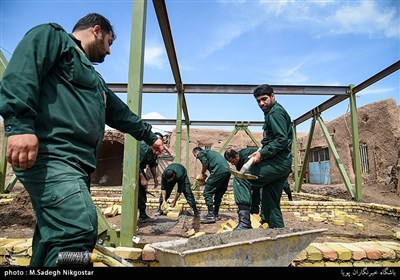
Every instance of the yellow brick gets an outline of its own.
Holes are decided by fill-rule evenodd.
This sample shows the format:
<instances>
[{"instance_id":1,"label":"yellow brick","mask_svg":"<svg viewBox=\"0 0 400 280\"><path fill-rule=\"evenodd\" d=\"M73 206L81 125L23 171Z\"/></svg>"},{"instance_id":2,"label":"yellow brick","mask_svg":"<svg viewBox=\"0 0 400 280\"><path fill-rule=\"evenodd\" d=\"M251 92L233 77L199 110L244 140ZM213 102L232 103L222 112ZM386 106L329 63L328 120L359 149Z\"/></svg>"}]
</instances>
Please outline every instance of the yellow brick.
<instances>
[{"instance_id":1,"label":"yellow brick","mask_svg":"<svg viewBox=\"0 0 400 280\"><path fill-rule=\"evenodd\" d=\"M32 247L29 247L27 251L27 254L30 256L32 256Z\"/></svg>"},{"instance_id":2,"label":"yellow brick","mask_svg":"<svg viewBox=\"0 0 400 280\"><path fill-rule=\"evenodd\" d=\"M176 211L172 212L173 211L167 213L167 217L175 218L179 217L180 212L174 212Z\"/></svg>"},{"instance_id":3,"label":"yellow brick","mask_svg":"<svg viewBox=\"0 0 400 280\"><path fill-rule=\"evenodd\" d=\"M322 254L320 250L316 249L313 245L313 243L311 243L306 249L309 262L310 261L315 261L322 260Z\"/></svg>"},{"instance_id":4,"label":"yellow brick","mask_svg":"<svg viewBox=\"0 0 400 280\"><path fill-rule=\"evenodd\" d=\"M12 203L13 199L11 198L7 199L0 199L0 205L4 205Z\"/></svg>"},{"instance_id":5,"label":"yellow brick","mask_svg":"<svg viewBox=\"0 0 400 280\"><path fill-rule=\"evenodd\" d=\"M316 218L315 216L311 219L315 222L321 222L325 220L325 218L317 216Z\"/></svg>"},{"instance_id":6,"label":"yellow brick","mask_svg":"<svg viewBox=\"0 0 400 280\"><path fill-rule=\"evenodd\" d=\"M233 230L232 226L231 228L230 225L226 224L224 224L222 225L221 223L222 229L222 230L226 231L229 230Z\"/></svg>"},{"instance_id":7,"label":"yellow brick","mask_svg":"<svg viewBox=\"0 0 400 280\"><path fill-rule=\"evenodd\" d=\"M28 266L30 262L30 257L22 255L13 255L13 256L9 258L9 261L10 265L17 266Z\"/></svg>"},{"instance_id":8,"label":"yellow brick","mask_svg":"<svg viewBox=\"0 0 400 280\"><path fill-rule=\"evenodd\" d=\"M299 218L301 217L301 213L299 212L293 212L294 217Z\"/></svg>"},{"instance_id":9,"label":"yellow brick","mask_svg":"<svg viewBox=\"0 0 400 280\"><path fill-rule=\"evenodd\" d=\"M260 217L259 216L257 217L253 217L256 215L252 215L250 216L251 224L252 228L259 228L261 225L260 221Z\"/></svg>"},{"instance_id":10,"label":"yellow brick","mask_svg":"<svg viewBox=\"0 0 400 280\"><path fill-rule=\"evenodd\" d=\"M11 242L17 241L21 241L21 239L11 238L0 238L0 247Z\"/></svg>"},{"instance_id":11,"label":"yellow brick","mask_svg":"<svg viewBox=\"0 0 400 280\"><path fill-rule=\"evenodd\" d=\"M325 262L325 266L328 267L351 267L353 266L352 262Z\"/></svg>"},{"instance_id":12,"label":"yellow brick","mask_svg":"<svg viewBox=\"0 0 400 280\"><path fill-rule=\"evenodd\" d=\"M160 267L160 263L157 261L151 261L153 262L148 262L148 266L151 267Z\"/></svg>"},{"instance_id":13,"label":"yellow brick","mask_svg":"<svg viewBox=\"0 0 400 280\"><path fill-rule=\"evenodd\" d=\"M400 243L391 242L385 241L387 242L384 241L380 242L376 242L379 244L383 246L391 249L395 251L397 258L399 258L400 260Z\"/></svg>"},{"instance_id":14,"label":"yellow brick","mask_svg":"<svg viewBox=\"0 0 400 280\"><path fill-rule=\"evenodd\" d=\"M27 239L9 239L7 243L7 241L4 242L6 243L1 246L0 247L0 255L8 255L13 251L13 247L18 244L25 243Z\"/></svg>"},{"instance_id":15,"label":"yellow brick","mask_svg":"<svg viewBox=\"0 0 400 280\"><path fill-rule=\"evenodd\" d=\"M321 262L304 262L297 265L299 267L324 267L324 262L320 261Z\"/></svg>"},{"instance_id":16,"label":"yellow brick","mask_svg":"<svg viewBox=\"0 0 400 280\"><path fill-rule=\"evenodd\" d=\"M364 225L361 223L354 223L355 226L358 230L363 231L364 229Z\"/></svg>"},{"instance_id":17,"label":"yellow brick","mask_svg":"<svg viewBox=\"0 0 400 280\"><path fill-rule=\"evenodd\" d=\"M298 256L293 260L296 261L303 261L307 259L307 252L306 250L302 250Z\"/></svg>"},{"instance_id":18,"label":"yellow brick","mask_svg":"<svg viewBox=\"0 0 400 280\"><path fill-rule=\"evenodd\" d=\"M201 236L207 234L204 232L197 232L196 234L190 237L191 238L193 238Z\"/></svg>"},{"instance_id":19,"label":"yellow brick","mask_svg":"<svg viewBox=\"0 0 400 280\"><path fill-rule=\"evenodd\" d=\"M332 213L336 216L342 216L348 214L344 211L338 210L334 210L334 213Z\"/></svg>"},{"instance_id":20,"label":"yellow brick","mask_svg":"<svg viewBox=\"0 0 400 280\"><path fill-rule=\"evenodd\" d=\"M382 266L385 267L400 267L400 261L382 261Z\"/></svg>"},{"instance_id":21,"label":"yellow brick","mask_svg":"<svg viewBox=\"0 0 400 280\"><path fill-rule=\"evenodd\" d=\"M16 244L12 249L12 252L16 254L28 254L28 251L29 249L32 245L32 238L28 239L25 240L27 241L20 243Z\"/></svg>"},{"instance_id":22,"label":"yellow brick","mask_svg":"<svg viewBox=\"0 0 400 280\"><path fill-rule=\"evenodd\" d=\"M325 212L324 212L320 214L321 217L328 218L329 216L329 214Z\"/></svg>"},{"instance_id":23,"label":"yellow brick","mask_svg":"<svg viewBox=\"0 0 400 280\"><path fill-rule=\"evenodd\" d=\"M381 254L381 259L394 259L396 258L396 254L395 250L392 249L388 247L383 246L376 242L373 242L372 245L373 246L379 250Z\"/></svg>"},{"instance_id":24,"label":"yellow brick","mask_svg":"<svg viewBox=\"0 0 400 280\"><path fill-rule=\"evenodd\" d=\"M333 222L334 225L343 226L345 225L345 221L340 219L334 219Z\"/></svg>"},{"instance_id":25,"label":"yellow brick","mask_svg":"<svg viewBox=\"0 0 400 280\"><path fill-rule=\"evenodd\" d=\"M225 223L231 228L232 228L236 227L237 223L231 219L230 219Z\"/></svg>"},{"instance_id":26,"label":"yellow brick","mask_svg":"<svg viewBox=\"0 0 400 280\"><path fill-rule=\"evenodd\" d=\"M325 242L324 244L330 248L336 251L338 256L338 259L342 261L349 260L351 260L352 256L352 252L348 249L342 246L339 245L341 244L335 243Z\"/></svg>"},{"instance_id":27,"label":"yellow brick","mask_svg":"<svg viewBox=\"0 0 400 280\"><path fill-rule=\"evenodd\" d=\"M123 247L117 247L113 250L115 254L116 254L122 258L124 259L131 260L141 259L142 251L143 250L139 248Z\"/></svg>"},{"instance_id":28,"label":"yellow brick","mask_svg":"<svg viewBox=\"0 0 400 280\"><path fill-rule=\"evenodd\" d=\"M382 263L380 262L371 262L359 261L357 262L353 262L353 266L356 267L382 267Z\"/></svg>"},{"instance_id":29,"label":"yellow brick","mask_svg":"<svg viewBox=\"0 0 400 280\"><path fill-rule=\"evenodd\" d=\"M187 237L189 237L195 234L196 233L194 229L191 229L186 232Z\"/></svg>"},{"instance_id":30,"label":"yellow brick","mask_svg":"<svg viewBox=\"0 0 400 280\"><path fill-rule=\"evenodd\" d=\"M261 228L268 229L266 228L270 228L269 227L268 223L265 223L261 225Z\"/></svg>"}]
</instances>

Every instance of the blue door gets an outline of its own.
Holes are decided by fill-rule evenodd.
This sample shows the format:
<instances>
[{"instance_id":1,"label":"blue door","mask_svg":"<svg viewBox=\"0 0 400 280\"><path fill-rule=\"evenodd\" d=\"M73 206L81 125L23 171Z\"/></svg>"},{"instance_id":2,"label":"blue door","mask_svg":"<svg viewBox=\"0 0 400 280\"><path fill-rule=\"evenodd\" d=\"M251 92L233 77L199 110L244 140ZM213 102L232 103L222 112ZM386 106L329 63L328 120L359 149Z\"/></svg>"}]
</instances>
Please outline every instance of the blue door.
<instances>
[{"instance_id":1,"label":"blue door","mask_svg":"<svg viewBox=\"0 0 400 280\"><path fill-rule=\"evenodd\" d=\"M309 183L316 184L331 184L330 167L329 156L329 152L327 148L323 148L325 149L311 151L310 157L309 168Z\"/></svg>"}]
</instances>

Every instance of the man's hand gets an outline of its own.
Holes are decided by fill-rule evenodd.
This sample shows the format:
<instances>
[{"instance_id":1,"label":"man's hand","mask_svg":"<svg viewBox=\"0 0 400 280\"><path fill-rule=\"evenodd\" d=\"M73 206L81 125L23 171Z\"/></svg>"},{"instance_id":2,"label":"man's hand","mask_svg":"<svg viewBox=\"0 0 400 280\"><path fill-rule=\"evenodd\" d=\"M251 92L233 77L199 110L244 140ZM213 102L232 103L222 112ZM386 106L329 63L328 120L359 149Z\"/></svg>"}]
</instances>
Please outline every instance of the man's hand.
<instances>
[{"instance_id":1,"label":"man's hand","mask_svg":"<svg viewBox=\"0 0 400 280\"><path fill-rule=\"evenodd\" d=\"M18 168L25 169L31 168L34 164L38 153L38 149L39 143L37 136L34 134L21 134L19 135L12 135L8 137L7 142L7 147L6 158L9 163L13 166Z\"/></svg>"},{"instance_id":2,"label":"man's hand","mask_svg":"<svg viewBox=\"0 0 400 280\"><path fill-rule=\"evenodd\" d=\"M202 174L199 175L195 178L198 179L205 181L207 179L207 175L202 173Z\"/></svg>"},{"instance_id":3,"label":"man's hand","mask_svg":"<svg viewBox=\"0 0 400 280\"><path fill-rule=\"evenodd\" d=\"M166 200L164 200L160 208L163 210L166 210L164 209L168 208L168 204Z\"/></svg>"},{"instance_id":4,"label":"man's hand","mask_svg":"<svg viewBox=\"0 0 400 280\"><path fill-rule=\"evenodd\" d=\"M151 146L152 149L154 154L157 155L161 155L164 149L164 145L162 139L160 138L158 138Z\"/></svg>"},{"instance_id":5,"label":"man's hand","mask_svg":"<svg viewBox=\"0 0 400 280\"><path fill-rule=\"evenodd\" d=\"M146 191L148 187L148 181L146 179L142 178L141 177L140 182L141 185Z\"/></svg>"},{"instance_id":6,"label":"man's hand","mask_svg":"<svg viewBox=\"0 0 400 280\"><path fill-rule=\"evenodd\" d=\"M176 203L176 202L177 201L173 200L170 205L171 208L175 207Z\"/></svg>"},{"instance_id":7,"label":"man's hand","mask_svg":"<svg viewBox=\"0 0 400 280\"><path fill-rule=\"evenodd\" d=\"M258 149L257 151L250 155L249 154L249 158L253 158L253 164L255 164L259 162L260 162L261 158L261 155Z\"/></svg>"}]
</instances>

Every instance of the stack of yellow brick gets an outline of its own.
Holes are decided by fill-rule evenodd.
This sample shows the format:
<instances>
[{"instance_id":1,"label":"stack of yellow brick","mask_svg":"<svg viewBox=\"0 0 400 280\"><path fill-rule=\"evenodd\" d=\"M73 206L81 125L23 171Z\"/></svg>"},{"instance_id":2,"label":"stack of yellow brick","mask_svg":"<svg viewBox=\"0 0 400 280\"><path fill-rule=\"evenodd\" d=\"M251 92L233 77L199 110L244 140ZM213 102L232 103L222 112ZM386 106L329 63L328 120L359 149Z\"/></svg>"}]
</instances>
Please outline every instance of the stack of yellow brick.
<instances>
[{"instance_id":1,"label":"stack of yellow brick","mask_svg":"<svg viewBox=\"0 0 400 280\"><path fill-rule=\"evenodd\" d=\"M364 267L374 266L385 267L400 267L400 243L388 241L370 241L366 242L344 243L333 242L312 243L293 260L292 265L296 267L311 266L327 267L331 266ZM31 245L32 239L10 239L0 238L0 265L5 266L28 266L31 255ZM159 266L155 251L150 244L146 244L143 248L139 248L117 247L118 248L106 247L110 250L127 261L131 262L133 266L144 266L148 267L155 266ZM236 224L232 220L229 227L232 229ZM101 263L96 263L95 266L106 266Z\"/></svg>"}]
</instances>

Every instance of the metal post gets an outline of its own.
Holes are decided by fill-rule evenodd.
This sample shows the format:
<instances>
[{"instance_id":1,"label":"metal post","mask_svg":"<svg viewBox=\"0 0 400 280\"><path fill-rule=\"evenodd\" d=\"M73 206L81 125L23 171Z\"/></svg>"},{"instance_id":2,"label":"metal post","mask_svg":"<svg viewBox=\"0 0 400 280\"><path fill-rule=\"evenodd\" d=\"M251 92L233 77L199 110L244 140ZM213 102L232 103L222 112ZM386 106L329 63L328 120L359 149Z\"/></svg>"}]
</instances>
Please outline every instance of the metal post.
<instances>
[{"instance_id":1,"label":"metal post","mask_svg":"<svg viewBox=\"0 0 400 280\"><path fill-rule=\"evenodd\" d=\"M125 135L124 152L124 162L122 186L122 196L121 227L120 246L135 246L137 227L138 189L139 185L139 170L138 166L140 150L139 147L139 142L129 135ZM129 75L127 104L132 111L136 113L139 117L141 116L142 100L143 78L145 39L146 16L147 8L147 0L141 1L133 1L133 11L131 40L130 47Z\"/></svg>"},{"instance_id":2,"label":"metal post","mask_svg":"<svg viewBox=\"0 0 400 280\"><path fill-rule=\"evenodd\" d=\"M356 97L353 91L354 85L350 85L350 112L351 122L352 134L353 154L354 164L355 186L355 200L360 201L362 198L362 187L361 166L361 159L359 147L358 122L358 117L356 103Z\"/></svg>"},{"instance_id":3,"label":"metal post","mask_svg":"<svg viewBox=\"0 0 400 280\"><path fill-rule=\"evenodd\" d=\"M0 161L0 193L4 193L6 173L7 169L6 152L7 138L5 137L4 130L3 130ZM1 50L0 51L0 82L1 80L5 70L8 63Z\"/></svg>"},{"instance_id":4,"label":"metal post","mask_svg":"<svg viewBox=\"0 0 400 280\"><path fill-rule=\"evenodd\" d=\"M223 153L226 147L232 139L236 134L238 131L239 130L237 126L236 125L234 129L231 133L231 134L222 146L219 151L220 154Z\"/></svg>"},{"instance_id":5,"label":"metal post","mask_svg":"<svg viewBox=\"0 0 400 280\"><path fill-rule=\"evenodd\" d=\"M299 170L298 163L298 149L297 142L298 144L297 137L296 127L293 123L293 152L294 164L293 162L294 168L294 172L295 186L299 186L299 173L298 175Z\"/></svg>"},{"instance_id":6,"label":"metal post","mask_svg":"<svg viewBox=\"0 0 400 280\"><path fill-rule=\"evenodd\" d=\"M339 170L346 187L352 198L354 198L354 194L353 187L344 167L343 163L340 159L340 157L335 147L331 137L327 128L324 123L324 122L320 116L316 116L324 135L330 149L334 157Z\"/></svg>"},{"instance_id":7,"label":"metal post","mask_svg":"<svg viewBox=\"0 0 400 280\"><path fill-rule=\"evenodd\" d=\"M251 132L248 128L249 127L245 126L244 129L246 133L251 139L255 145L259 148L261 147L261 145L255 138Z\"/></svg>"},{"instance_id":8,"label":"metal post","mask_svg":"<svg viewBox=\"0 0 400 280\"><path fill-rule=\"evenodd\" d=\"M309 154L315 126L316 119L315 121L315 116L314 114L310 128L309 134L308 135L307 144L304 157L303 163L302 165L300 177L298 182L296 182L295 189L296 192L300 192L303 181L303 179L305 176L306 171L307 167Z\"/></svg>"},{"instance_id":9,"label":"metal post","mask_svg":"<svg viewBox=\"0 0 400 280\"><path fill-rule=\"evenodd\" d=\"M180 163L181 163L181 153L182 133L182 106L183 94L182 92L178 92L177 97L177 111L176 130L176 147L175 152L176 156L175 158L175 162Z\"/></svg>"}]
</instances>

